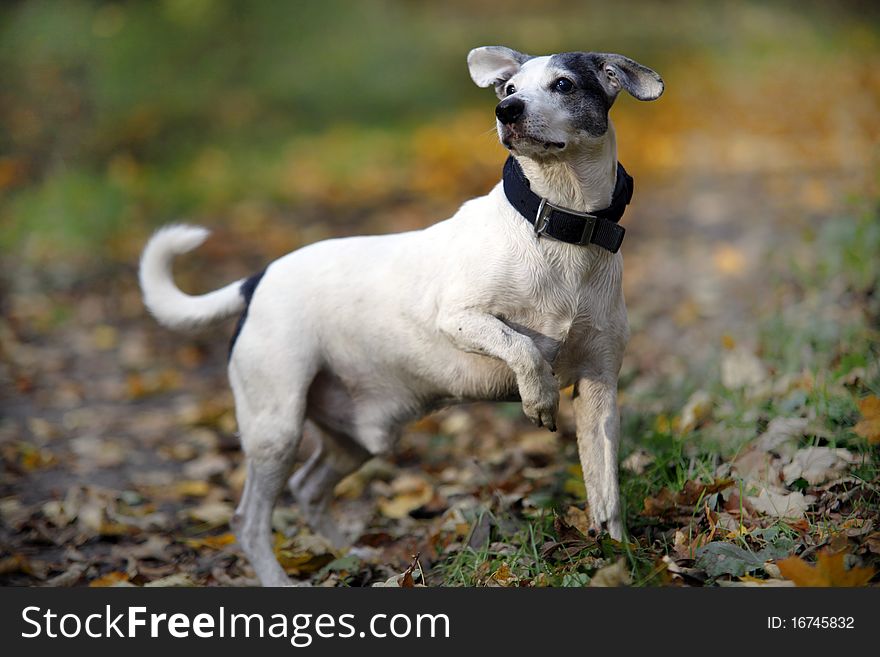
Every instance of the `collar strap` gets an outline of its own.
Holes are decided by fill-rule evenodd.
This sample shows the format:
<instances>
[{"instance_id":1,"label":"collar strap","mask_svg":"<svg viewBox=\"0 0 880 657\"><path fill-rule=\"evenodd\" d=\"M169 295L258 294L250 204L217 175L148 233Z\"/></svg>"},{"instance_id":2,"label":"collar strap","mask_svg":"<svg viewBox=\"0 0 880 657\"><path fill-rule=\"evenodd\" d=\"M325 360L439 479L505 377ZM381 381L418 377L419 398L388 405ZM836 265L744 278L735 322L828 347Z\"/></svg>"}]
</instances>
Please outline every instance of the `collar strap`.
<instances>
[{"instance_id":1,"label":"collar strap","mask_svg":"<svg viewBox=\"0 0 880 657\"><path fill-rule=\"evenodd\" d=\"M505 163L503 173L503 184L506 197L513 207L528 221L535 226L535 232L538 237L545 235L560 241L581 245L595 244L613 253L618 252L626 230L618 224L633 194L633 180L618 161L615 189L613 193L611 205L605 209L590 213L579 212L557 206L531 191L530 184L516 159L510 155Z\"/></svg>"}]
</instances>

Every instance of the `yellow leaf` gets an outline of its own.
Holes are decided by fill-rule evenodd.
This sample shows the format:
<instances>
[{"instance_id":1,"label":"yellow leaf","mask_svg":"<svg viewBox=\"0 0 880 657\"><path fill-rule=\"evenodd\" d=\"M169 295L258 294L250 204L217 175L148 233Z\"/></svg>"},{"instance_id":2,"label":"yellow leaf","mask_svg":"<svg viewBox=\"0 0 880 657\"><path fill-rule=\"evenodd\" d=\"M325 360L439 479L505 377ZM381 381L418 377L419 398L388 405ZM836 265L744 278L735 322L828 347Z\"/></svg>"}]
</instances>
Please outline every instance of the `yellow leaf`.
<instances>
[{"instance_id":1,"label":"yellow leaf","mask_svg":"<svg viewBox=\"0 0 880 657\"><path fill-rule=\"evenodd\" d=\"M518 583L518 579L512 572L506 563L502 563L500 567L492 574L487 582L487 586L494 586L507 587L515 585Z\"/></svg>"},{"instance_id":2,"label":"yellow leaf","mask_svg":"<svg viewBox=\"0 0 880 657\"><path fill-rule=\"evenodd\" d=\"M413 475L404 474L392 483L392 489L395 494L391 499L378 499L378 507L381 513L386 517L394 519L400 519L406 517L413 511L423 506L432 500L434 496L434 489L426 479Z\"/></svg>"},{"instance_id":3,"label":"yellow leaf","mask_svg":"<svg viewBox=\"0 0 880 657\"><path fill-rule=\"evenodd\" d=\"M297 537L289 539L280 534L276 534L274 551L279 562L287 573L296 576L313 573L334 560L335 556L330 552L329 547L321 539L301 534Z\"/></svg>"},{"instance_id":4,"label":"yellow leaf","mask_svg":"<svg viewBox=\"0 0 880 657\"><path fill-rule=\"evenodd\" d=\"M671 432L673 428L673 423L666 414L661 413L655 418L654 427L655 432L662 434L667 434Z\"/></svg>"},{"instance_id":5,"label":"yellow leaf","mask_svg":"<svg viewBox=\"0 0 880 657\"><path fill-rule=\"evenodd\" d=\"M865 438L872 443L880 443L880 399L876 396L869 396L858 401L859 410L864 418L852 428L856 434Z\"/></svg>"},{"instance_id":6,"label":"yellow leaf","mask_svg":"<svg viewBox=\"0 0 880 657\"><path fill-rule=\"evenodd\" d=\"M209 536L202 538L194 538L185 540L186 545L195 549L200 549L205 547L218 550L232 544L236 541L234 534L230 533L226 533L214 536Z\"/></svg>"},{"instance_id":7,"label":"yellow leaf","mask_svg":"<svg viewBox=\"0 0 880 657\"><path fill-rule=\"evenodd\" d=\"M118 332L116 328L110 325L102 324L95 327L92 332L92 338L93 344L98 350L105 351L113 349L117 346L118 340Z\"/></svg>"},{"instance_id":8,"label":"yellow leaf","mask_svg":"<svg viewBox=\"0 0 880 657\"><path fill-rule=\"evenodd\" d=\"M743 272L748 263L745 255L743 251L737 247L729 244L723 245L716 249L713 258L716 269L721 273L729 276L738 275Z\"/></svg>"},{"instance_id":9,"label":"yellow leaf","mask_svg":"<svg viewBox=\"0 0 880 657\"><path fill-rule=\"evenodd\" d=\"M173 484L174 491L179 495L193 497L205 497L210 491L210 486L206 481L200 480L183 480Z\"/></svg>"},{"instance_id":10,"label":"yellow leaf","mask_svg":"<svg viewBox=\"0 0 880 657\"><path fill-rule=\"evenodd\" d=\"M125 572L115 571L106 574L96 579L89 582L89 587L111 587L123 582L129 582L129 577Z\"/></svg>"},{"instance_id":11,"label":"yellow leaf","mask_svg":"<svg viewBox=\"0 0 880 657\"><path fill-rule=\"evenodd\" d=\"M777 564L783 577L794 582L797 586L816 587L852 587L865 586L874 575L875 569L868 567L856 567L846 570L844 563L845 552L834 553L826 549L819 553L816 565L810 565L799 557L794 556L778 561Z\"/></svg>"}]
</instances>

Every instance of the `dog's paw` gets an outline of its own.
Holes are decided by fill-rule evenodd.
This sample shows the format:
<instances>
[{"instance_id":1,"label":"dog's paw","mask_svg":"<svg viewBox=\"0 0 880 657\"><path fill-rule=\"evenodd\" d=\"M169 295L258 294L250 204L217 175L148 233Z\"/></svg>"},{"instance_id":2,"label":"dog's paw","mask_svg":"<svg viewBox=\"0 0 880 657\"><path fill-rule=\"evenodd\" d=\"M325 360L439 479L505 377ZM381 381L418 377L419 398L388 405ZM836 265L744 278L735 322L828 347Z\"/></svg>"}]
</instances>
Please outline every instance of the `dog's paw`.
<instances>
[{"instance_id":1,"label":"dog's paw","mask_svg":"<svg viewBox=\"0 0 880 657\"><path fill-rule=\"evenodd\" d=\"M552 431L556 431L556 419L560 397L558 382L548 365L532 385L520 385L520 391L524 413L529 419L539 427L545 427Z\"/></svg>"}]
</instances>

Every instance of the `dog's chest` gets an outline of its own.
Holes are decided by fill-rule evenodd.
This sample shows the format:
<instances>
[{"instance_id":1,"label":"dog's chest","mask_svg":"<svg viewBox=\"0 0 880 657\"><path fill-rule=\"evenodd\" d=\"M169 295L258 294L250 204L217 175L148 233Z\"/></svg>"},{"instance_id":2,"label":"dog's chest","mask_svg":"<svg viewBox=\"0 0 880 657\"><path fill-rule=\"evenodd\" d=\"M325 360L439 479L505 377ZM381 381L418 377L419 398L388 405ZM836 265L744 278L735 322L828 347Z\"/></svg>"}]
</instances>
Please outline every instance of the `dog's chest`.
<instances>
[{"instance_id":1,"label":"dog's chest","mask_svg":"<svg viewBox=\"0 0 880 657\"><path fill-rule=\"evenodd\" d=\"M519 280L517 286L522 293L514 295L497 315L511 328L531 338L546 360L553 363L569 342L582 340L590 329L595 326L596 310L590 286L591 282L587 272L569 265L565 266L535 268Z\"/></svg>"}]
</instances>

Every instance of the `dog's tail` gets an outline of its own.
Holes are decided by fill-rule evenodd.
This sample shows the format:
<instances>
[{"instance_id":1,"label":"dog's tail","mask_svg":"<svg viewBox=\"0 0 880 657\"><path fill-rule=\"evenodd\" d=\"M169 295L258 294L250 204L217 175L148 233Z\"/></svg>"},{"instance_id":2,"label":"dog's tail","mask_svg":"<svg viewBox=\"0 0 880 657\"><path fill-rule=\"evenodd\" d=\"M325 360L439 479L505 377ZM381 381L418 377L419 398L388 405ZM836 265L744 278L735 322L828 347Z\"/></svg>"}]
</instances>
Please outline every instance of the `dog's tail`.
<instances>
[{"instance_id":1,"label":"dog's tail","mask_svg":"<svg viewBox=\"0 0 880 657\"><path fill-rule=\"evenodd\" d=\"M158 230L147 243L140 260L139 279L146 307L162 325L174 329L192 329L206 326L242 311L246 304L240 290L243 280L239 280L213 292L197 296L191 296L181 291L174 283L171 265L174 256L191 251L203 243L210 233L206 228L189 225L171 225Z\"/></svg>"}]
</instances>

